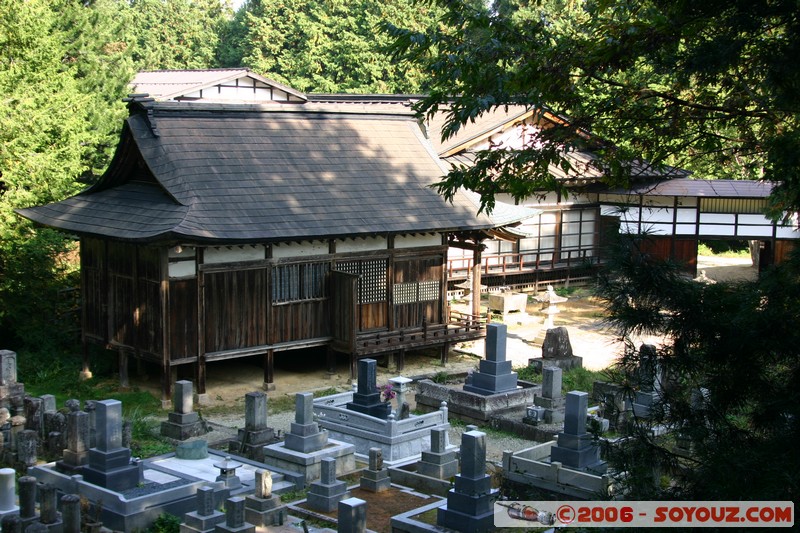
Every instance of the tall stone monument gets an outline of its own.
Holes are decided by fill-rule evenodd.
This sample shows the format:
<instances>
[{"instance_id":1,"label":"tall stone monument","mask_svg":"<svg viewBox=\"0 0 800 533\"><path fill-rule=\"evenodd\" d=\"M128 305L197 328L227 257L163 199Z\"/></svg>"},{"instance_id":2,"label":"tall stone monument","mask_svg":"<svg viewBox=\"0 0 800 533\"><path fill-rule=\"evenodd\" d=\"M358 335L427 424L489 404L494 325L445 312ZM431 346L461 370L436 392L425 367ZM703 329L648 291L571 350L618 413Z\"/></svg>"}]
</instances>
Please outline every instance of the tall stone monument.
<instances>
[{"instance_id":1,"label":"tall stone monument","mask_svg":"<svg viewBox=\"0 0 800 533\"><path fill-rule=\"evenodd\" d=\"M207 433L205 425L199 417L198 413L193 411L193 385L191 381L185 380L175 382L175 391L173 397L173 412L168 413L168 420L161 423L161 435L168 438L181 441L194 437L204 435Z\"/></svg>"},{"instance_id":2,"label":"tall stone monument","mask_svg":"<svg viewBox=\"0 0 800 533\"><path fill-rule=\"evenodd\" d=\"M86 482L119 492L132 488L138 485L141 480L141 474L140 465L131 462L131 452L129 448L122 447L122 405L120 401L111 399L95 402L96 412L96 447L90 449L88 465L82 468L83 477Z\"/></svg>"},{"instance_id":3,"label":"tall stone monument","mask_svg":"<svg viewBox=\"0 0 800 533\"><path fill-rule=\"evenodd\" d=\"M486 359L479 361L479 371L471 374L471 379L463 387L464 391L470 392L487 396L517 389L518 375L512 371L512 362L506 360L507 327L505 324L491 323L487 325L486 344Z\"/></svg>"},{"instance_id":4,"label":"tall stone monument","mask_svg":"<svg viewBox=\"0 0 800 533\"><path fill-rule=\"evenodd\" d=\"M534 398L534 404L535 406L544 408L544 421L549 424L554 424L564 422L565 397L562 394L562 378L563 372L561 368L554 366L543 368L542 372L543 376L542 389L542 393Z\"/></svg>"},{"instance_id":5,"label":"tall stone monument","mask_svg":"<svg viewBox=\"0 0 800 533\"><path fill-rule=\"evenodd\" d=\"M357 390L353 395L353 401L346 405L347 409L385 420L391 411L391 403L381 401L381 394L376 385L377 373L377 361L373 359L362 359L358 361L358 380Z\"/></svg>"},{"instance_id":6,"label":"tall stone monument","mask_svg":"<svg viewBox=\"0 0 800 533\"><path fill-rule=\"evenodd\" d=\"M448 493L446 505L439 508L437 512L437 525L465 533L491 532L494 528L494 501L499 497L499 489L492 489L490 476L486 474L486 452L485 433L477 431L470 431L462 434L461 453L461 473L455 477L455 485Z\"/></svg>"},{"instance_id":7,"label":"tall stone monument","mask_svg":"<svg viewBox=\"0 0 800 533\"><path fill-rule=\"evenodd\" d=\"M267 426L267 406L268 398L266 393L258 391L245 394L245 427L238 430L237 439L229 444L229 451L259 462L263 462L264 454L263 450L265 445L275 442L276 438L274 429Z\"/></svg>"},{"instance_id":8,"label":"tall stone monument","mask_svg":"<svg viewBox=\"0 0 800 533\"><path fill-rule=\"evenodd\" d=\"M339 501L348 497L347 486L345 482L336 479L336 464L335 459L329 458L324 458L321 463L321 477L319 481L312 483L307 494L307 506L313 510L324 512L330 512L336 509Z\"/></svg>"},{"instance_id":9,"label":"tall stone monument","mask_svg":"<svg viewBox=\"0 0 800 533\"><path fill-rule=\"evenodd\" d=\"M588 403L588 392L572 391L566 395L566 402L564 426L564 431L558 434L557 444L551 448L551 462L558 462L567 467L575 469L590 469L595 472L605 470L604 464L600 459L600 450L598 445L593 442L593 436L586 431Z\"/></svg>"}]
</instances>

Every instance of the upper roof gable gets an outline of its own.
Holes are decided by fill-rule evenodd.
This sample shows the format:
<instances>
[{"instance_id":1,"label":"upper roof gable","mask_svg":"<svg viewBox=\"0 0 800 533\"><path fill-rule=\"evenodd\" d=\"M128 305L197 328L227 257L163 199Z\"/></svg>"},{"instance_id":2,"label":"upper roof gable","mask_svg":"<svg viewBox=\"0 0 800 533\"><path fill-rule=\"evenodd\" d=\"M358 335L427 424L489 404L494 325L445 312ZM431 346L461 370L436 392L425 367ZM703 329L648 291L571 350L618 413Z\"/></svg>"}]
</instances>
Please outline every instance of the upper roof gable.
<instances>
[{"instance_id":1,"label":"upper roof gable","mask_svg":"<svg viewBox=\"0 0 800 533\"><path fill-rule=\"evenodd\" d=\"M195 242L259 242L422 232L440 232L487 229L495 225L466 194L457 194L450 204L430 187L446 173L410 110L397 105L393 109L314 104L294 106L214 104L142 101L134 99L126 131L155 183L133 183L129 156L113 164L97 185L77 197L52 205L20 211L37 222L75 232L141 240L165 239ZM142 208L149 198L157 210ZM108 218L110 204L116 214L113 223ZM163 212L163 221L146 220Z\"/></svg>"},{"instance_id":2,"label":"upper roof gable","mask_svg":"<svg viewBox=\"0 0 800 533\"><path fill-rule=\"evenodd\" d=\"M225 69L191 70L170 70L142 71L136 74L130 85L133 93L146 94L158 100L187 100L213 102L305 102L308 98L301 92L260 75L246 68L229 68Z\"/></svg>"}]
</instances>

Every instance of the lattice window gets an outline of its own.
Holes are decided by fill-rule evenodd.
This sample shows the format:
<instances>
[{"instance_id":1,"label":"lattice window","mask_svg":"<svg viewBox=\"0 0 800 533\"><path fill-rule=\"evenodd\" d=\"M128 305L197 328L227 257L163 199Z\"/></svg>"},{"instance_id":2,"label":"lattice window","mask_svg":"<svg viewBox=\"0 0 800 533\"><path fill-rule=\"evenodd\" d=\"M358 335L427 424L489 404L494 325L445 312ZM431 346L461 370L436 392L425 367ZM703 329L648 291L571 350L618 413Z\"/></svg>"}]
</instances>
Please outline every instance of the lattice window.
<instances>
[{"instance_id":1,"label":"lattice window","mask_svg":"<svg viewBox=\"0 0 800 533\"><path fill-rule=\"evenodd\" d=\"M425 301L435 301L439 299L440 295L440 281L413 282L394 284L394 304L398 305L407 304Z\"/></svg>"},{"instance_id":2,"label":"lattice window","mask_svg":"<svg viewBox=\"0 0 800 533\"><path fill-rule=\"evenodd\" d=\"M338 262L336 268L341 271L351 274L359 276L358 291L358 296L359 304L366 304L386 301L387 297L387 278L388 260L384 258L366 260Z\"/></svg>"},{"instance_id":3,"label":"lattice window","mask_svg":"<svg viewBox=\"0 0 800 533\"><path fill-rule=\"evenodd\" d=\"M327 292L327 275L330 269L329 263L302 263L275 266L272 270L272 301L276 303L324 298Z\"/></svg>"}]
</instances>

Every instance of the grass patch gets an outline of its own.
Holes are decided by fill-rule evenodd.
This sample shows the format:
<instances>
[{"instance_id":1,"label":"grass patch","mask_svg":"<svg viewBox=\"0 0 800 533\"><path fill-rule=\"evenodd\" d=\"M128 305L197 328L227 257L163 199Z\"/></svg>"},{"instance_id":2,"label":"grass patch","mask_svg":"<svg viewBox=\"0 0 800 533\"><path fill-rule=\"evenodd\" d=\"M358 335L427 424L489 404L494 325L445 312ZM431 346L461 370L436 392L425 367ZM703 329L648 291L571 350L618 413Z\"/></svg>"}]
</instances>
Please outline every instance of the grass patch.
<instances>
[{"instance_id":1,"label":"grass patch","mask_svg":"<svg viewBox=\"0 0 800 533\"><path fill-rule=\"evenodd\" d=\"M307 490L304 489L300 490L293 490L285 492L279 495L282 503L289 503L305 499L307 495Z\"/></svg>"},{"instance_id":2,"label":"grass patch","mask_svg":"<svg viewBox=\"0 0 800 533\"><path fill-rule=\"evenodd\" d=\"M581 367L568 370L562 374L562 394L575 390L591 392L594 381L609 381L609 376L607 370L593 371ZM516 367L513 371L517 372L519 380L540 384L542 382L543 377L541 372L536 372L533 366Z\"/></svg>"}]
</instances>

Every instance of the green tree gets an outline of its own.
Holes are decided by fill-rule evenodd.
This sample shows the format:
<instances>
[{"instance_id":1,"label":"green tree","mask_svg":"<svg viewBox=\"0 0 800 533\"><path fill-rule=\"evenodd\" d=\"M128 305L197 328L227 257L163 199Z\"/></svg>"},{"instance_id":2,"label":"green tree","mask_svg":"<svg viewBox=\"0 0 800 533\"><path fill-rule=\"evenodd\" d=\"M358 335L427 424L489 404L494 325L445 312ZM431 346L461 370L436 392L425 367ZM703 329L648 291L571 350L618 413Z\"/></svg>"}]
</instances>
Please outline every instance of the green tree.
<instances>
[{"instance_id":1,"label":"green tree","mask_svg":"<svg viewBox=\"0 0 800 533\"><path fill-rule=\"evenodd\" d=\"M51 331L58 291L66 279L62 261L71 243L67 237L45 230L38 230L15 215L13 209L60 200L83 187L75 179L88 170L92 147L99 137L91 127L89 117L91 98L81 92L69 64L64 63L65 52L55 13L47 0L0 0L0 145L0 294L0 331L9 343L39 345L47 341L46 331Z\"/></svg>"},{"instance_id":2,"label":"green tree","mask_svg":"<svg viewBox=\"0 0 800 533\"><path fill-rule=\"evenodd\" d=\"M630 179L629 161L644 157L657 164L670 163L692 168L706 176L767 178L779 184L772 201L780 212L800 210L799 66L796 62L800 24L796 2L776 0L687 2L606 0L537 3L508 0L486 7L473 1L441 1L448 11L435 31L419 32L390 26L397 57L425 70L431 78L431 94L419 104L420 113L448 112L448 135L487 110L513 102L565 114L520 151L483 151L474 167L455 169L439 186L446 196L463 186L481 193L485 207L492 208L494 195L502 191L521 197L560 186L550 176L550 164L570 170L564 152L589 146L602 156L598 164L612 184ZM630 340L639 334L653 334L666 339L654 358L664 371L664 400L651 422L635 420L631 439L612 456L615 465L628 474L623 480L627 497L719 500L792 499L797 495L800 452L793 444L800 433L800 366L797 331L800 269L798 257L764 274L755 283L702 285L684 278L678 265L653 260L639 238L624 243L600 280L599 293L609 301L610 321L628 345L618 370L629 394L640 377L640 353ZM674 439L678 434L693 444L690 456L676 453ZM649 427L655 422L671 430L666 437L654 437Z\"/></svg>"},{"instance_id":3,"label":"green tree","mask_svg":"<svg viewBox=\"0 0 800 533\"><path fill-rule=\"evenodd\" d=\"M227 25L231 15L230 7L218 0L132 0L131 5L136 43L133 54L133 60L138 70L183 69L201 69L217 67L216 56L219 46L219 35Z\"/></svg>"},{"instance_id":4,"label":"green tree","mask_svg":"<svg viewBox=\"0 0 800 533\"><path fill-rule=\"evenodd\" d=\"M599 164L613 182L625 182L630 176L628 161L644 157L655 165L672 164L695 170L704 177L767 178L782 185L774 196L776 209L800 205L798 110L800 103L800 70L795 59L800 48L800 23L795 2L787 0L728 1L606 0L540 3L505 1L489 7L466 0L441 1L447 10L440 25L428 33L389 25L396 56L430 75L431 95L420 104L420 111L427 114L446 106L451 118L448 134L485 110L511 103L522 103L569 116L569 122L558 121L535 138L527 150L479 155L476 167L452 172L440 189L449 197L460 185L480 192L489 207L500 189L524 198L539 189L555 187L547 171L551 163L570 169L563 153L586 146L586 132L592 132L591 147L603 157Z\"/></svg>"},{"instance_id":5,"label":"green tree","mask_svg":"<svg viewBox=\"0 0 800 533\"><path fill-rule=\"evenodd\" d=\"M415 92L420 90L425 79L419 69L412 67L401 67L393 63L384 51L389 42L388 35L380 31L380 23L384 21L402 22L416 29L422 29L433 23L440 11L434 6L423 5L409 0L392 0L381 2L370 0L351 1L339 0L286 2L281 0L267 2L253 0L246 5L247 36L241 51L241 63L302 91L371 93Z\"/></svg>"}]
</instances>

